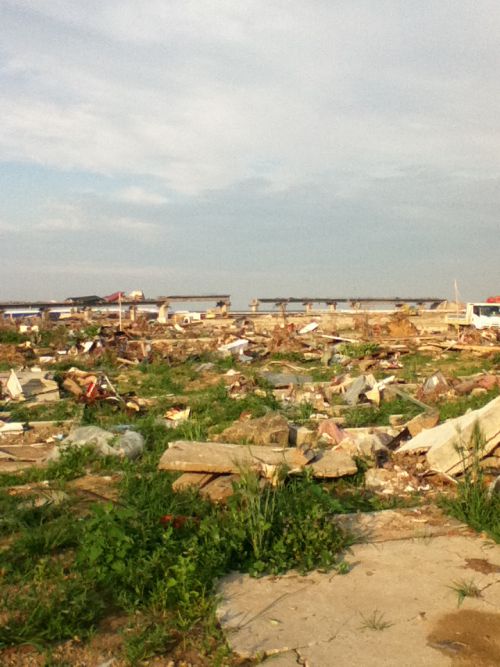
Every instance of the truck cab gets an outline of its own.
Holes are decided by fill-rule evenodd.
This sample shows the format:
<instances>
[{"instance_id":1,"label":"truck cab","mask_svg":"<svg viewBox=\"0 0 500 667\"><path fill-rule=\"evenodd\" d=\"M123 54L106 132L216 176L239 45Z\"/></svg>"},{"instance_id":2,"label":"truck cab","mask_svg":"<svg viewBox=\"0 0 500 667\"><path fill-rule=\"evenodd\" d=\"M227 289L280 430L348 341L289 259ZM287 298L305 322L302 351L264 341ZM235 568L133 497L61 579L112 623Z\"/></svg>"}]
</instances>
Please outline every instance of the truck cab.
<instances>
[{"instance_id":1,"label":"truck cab","mask_svg":"<svg viewBox=\"0 0 500 667\"><path fill-rule=\"evenodd\" d=\"M447 315L446 322L451 326L460 328L465 327L472 327L478 329L500 328L500 303L467 303L466 309L459 314Z\"/></svg>"},{"instance_id":2,"label":"truck cab","mask_svg":"<svg viewBox=\"0 0 500 667\"><path fill-rule=\"evenodd\" d=\"M471 325L477 329L482 329L494 327L500 327L500 303L469 303L467 306L466 316Z\"/></svg>"}]
</instances>

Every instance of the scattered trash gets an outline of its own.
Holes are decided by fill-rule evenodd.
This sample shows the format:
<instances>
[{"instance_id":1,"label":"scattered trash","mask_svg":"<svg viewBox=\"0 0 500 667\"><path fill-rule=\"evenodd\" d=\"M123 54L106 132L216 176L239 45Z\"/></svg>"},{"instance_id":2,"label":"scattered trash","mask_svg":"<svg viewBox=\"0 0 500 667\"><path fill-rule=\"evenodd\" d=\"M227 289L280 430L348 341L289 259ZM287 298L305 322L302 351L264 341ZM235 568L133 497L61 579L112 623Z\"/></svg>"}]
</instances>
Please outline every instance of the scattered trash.
<instances>
[{"instance_id":1,"label":"scattered trash","mask_svg":"<svg viewBox=\"0 0 500 667\"><path fill-rule=\"evenodd\" d=\"M47 459L52 461L58 460L63 452L69 448L89 446L103 456L117 456L130 459L134 459L141 455L144 449L144 440L141 434L127 429L123 434L117 435L111 432L96 426L86 426L73 429L65 440L58 446L54 447Z\"/></svg>"}]
</instances>

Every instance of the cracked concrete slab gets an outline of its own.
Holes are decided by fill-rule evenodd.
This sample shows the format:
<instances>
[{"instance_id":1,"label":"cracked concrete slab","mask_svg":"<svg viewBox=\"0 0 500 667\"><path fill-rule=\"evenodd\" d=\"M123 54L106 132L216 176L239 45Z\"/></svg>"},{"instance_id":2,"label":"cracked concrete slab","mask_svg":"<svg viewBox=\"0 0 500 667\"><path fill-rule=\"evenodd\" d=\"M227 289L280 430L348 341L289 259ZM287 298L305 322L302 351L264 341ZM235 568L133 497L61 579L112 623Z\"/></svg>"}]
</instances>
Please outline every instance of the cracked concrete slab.
<instances>
[{"instance_id":1,"label":"cracked concrete slab","mask_svg":"<svg viewBox=\"0 0 500 667\"><path fill-rule=\"evenodd\" d=\"M296 651L287 651L286 653L282 653L273 655L266 659L260 663L260 667L297 667L304 664L303 660Z\"/></svg>"},{"instance_id":2,"label":"cracked concrete slab","mask_svg":"<svg viewBox=\"0 0 500 667\"><path fill-rule=\"evenodd\" d=\"M474 535L447 535L356 545L346 557L353 567L347 575L314 572L306 576L290 573L282 577L252 578L246 575L233 574L222 580L219 589L221 599L218 616L233 651L245 658L283 654L264 662L270 667L290 667L298 663L311 667L364 665L362 667L447 667L453 665L491 665L496 663L465 661L461 659L462 644L446 638L437 643L428 640L443 617L458 612L457 588L465 582L473 582L480 592L480 598L466 597L459 608L500 617L500 576L495 568L500 564L500 546ZM469 563L488 562L493 567L471 568ZM491 641L500 643L500 631Z\"/></svg>"}]
</instances>

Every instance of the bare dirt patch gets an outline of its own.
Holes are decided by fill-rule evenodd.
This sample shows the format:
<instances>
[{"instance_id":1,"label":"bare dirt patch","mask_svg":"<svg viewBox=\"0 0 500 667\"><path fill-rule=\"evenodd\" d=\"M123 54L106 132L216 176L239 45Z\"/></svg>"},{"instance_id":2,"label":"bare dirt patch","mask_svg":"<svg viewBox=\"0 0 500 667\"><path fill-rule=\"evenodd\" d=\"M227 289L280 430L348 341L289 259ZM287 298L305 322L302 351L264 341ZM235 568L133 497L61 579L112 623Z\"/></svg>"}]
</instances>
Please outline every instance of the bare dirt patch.
<instances>
[{"instance_id":1,"label":"bare dirt patch","mask_svg":"<svg viewBox=\"0 0 500 667\"><path fill-rule=\"evenodd\" d=\"M498 667L500 663L500 614L469 610L462 610L442 616L431 633L428 637L428 644L452 658L452 664L462 667Z\"/></svg>"}]
</instances>

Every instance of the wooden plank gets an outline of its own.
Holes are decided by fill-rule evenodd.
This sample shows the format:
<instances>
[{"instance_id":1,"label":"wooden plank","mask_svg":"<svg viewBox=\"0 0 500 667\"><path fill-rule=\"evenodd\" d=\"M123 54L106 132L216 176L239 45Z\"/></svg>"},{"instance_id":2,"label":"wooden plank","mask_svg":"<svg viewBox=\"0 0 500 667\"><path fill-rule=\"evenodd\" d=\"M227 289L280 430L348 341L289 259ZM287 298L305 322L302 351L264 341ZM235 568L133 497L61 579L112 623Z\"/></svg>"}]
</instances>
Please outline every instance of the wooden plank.
<instances>
[{"instance_id":1,"label":"wooden plank","mask_svg":"<svg viewBox=\"0 0 500 667\"><path fill-rule=\"evenodd\" d=\"M278 466L283 465L289 468L291 472L298 472L315 456L312 451L305 451L295 448L275 448L268 446L260 446L191 441L173 441L162 456L158 466L159 470L169 470L191 472L218 473L236 473L246 469L261 470L266 466Z\"/></svg>"},{"instance_id":2,"label":"wooden plank","mask_svg":"<svg viewBox=\"0 0 500 667\"><path fill-rule=\"evenodd\" d=\"M468 351L475 352L486 355L492 353L496 353L500 352L500 346L497 345L493 346L466 344L455 343L449 344L444 343L440 346L446 350Z\"/></svg>"},{"instance_id":3,"label":"wooden plank","mask_svg":"<svg viewBox=\"0 0 500 667\"><path fill-rule=\"evenodd\" d=\"M187 489L196 487L201 489L204 486L215 479L215 475L203 473L185 473L173 482L172 487L173 491L176 492L183 491Z\"/></svg>"},{"instance_id":4,"label":"wooden plank","mask_svg":"<svg viewBox=\"0 0 500 667\"><path fill-rule=\"evenodd\" d=\"M50 443L36 443L29 445L19 444L21 445L12 445L0 443L0 459L5 459L17 461L34 462L43 462L51 452L55 449L55 445Z\"/></svg>"},{"instance_id":5,"label":"wooden plank","mask_svg":"<svg viewBox=\"0 0 500 667\"><path fill-rule=\"evenodd\" d=\"M391 388L397 395L406 400L413 403L424 410L428 412L433 412L435 409L428 405L417 399L411 395L403 391L395 386L391 385Z\"/></svg>"}]
</instances>

